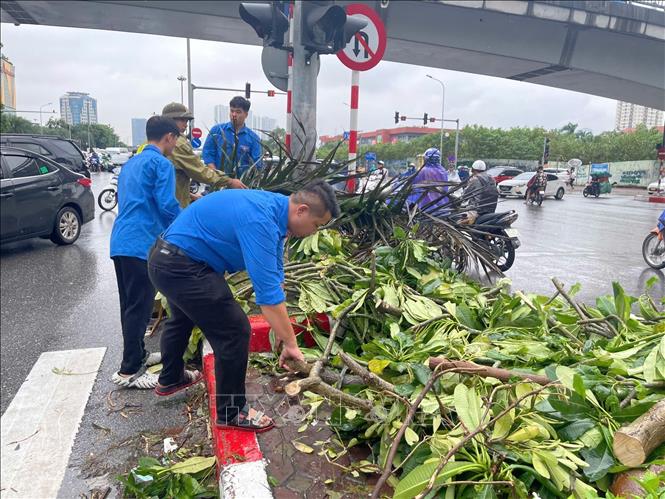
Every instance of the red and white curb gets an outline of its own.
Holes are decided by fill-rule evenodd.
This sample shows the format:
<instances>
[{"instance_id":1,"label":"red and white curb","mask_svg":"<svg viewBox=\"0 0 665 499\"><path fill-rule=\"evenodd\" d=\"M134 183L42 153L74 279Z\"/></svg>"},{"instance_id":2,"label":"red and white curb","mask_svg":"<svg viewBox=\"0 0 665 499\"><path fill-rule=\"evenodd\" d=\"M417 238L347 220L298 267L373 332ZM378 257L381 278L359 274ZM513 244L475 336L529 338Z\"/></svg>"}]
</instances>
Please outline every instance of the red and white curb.
<instances>
[{"instance_id":1,"label":"red and white curb","mask_svg":"<svg viewBox=\"0 0 665 499\"><path fill-rule=\"evenodd\" d=\"M214 356L208 342L204 340L203 357L203 363L204 375L209 397L209 403L210 423L214 449L217 460L217 468L220 497L224 499L272 499L273 495L268 480L266 469L266 462L260 450L256 434L252 432L226 429L222 430L215 427L215 422L217 418L215 396Z\"/></svg>"},{"instance_id":2,"label":"red and white curb","mask_svg":"<svg viewBox=\"0 0 665 499\"><path fill-rule=\"evenodd\" d=\"M210 423L214 449L217 460L217 468L220 497L224 499L269 499L273 497L266 470L267 463L260 449L256 433L239 430L226 429L222 430L215 427L216 420L214 355L208 342L204 338L203 357L203 369L209 400ZM269 336L271 327L262 316L249 316L251 329L250 338L250 352L272 352ZM314 341L304 327L293 322L296 334L303 333L305 345L314 346ZM325 314L319 314L313 321L322 329L329 330L331 321Z\"/></svg>"}]
</instances>

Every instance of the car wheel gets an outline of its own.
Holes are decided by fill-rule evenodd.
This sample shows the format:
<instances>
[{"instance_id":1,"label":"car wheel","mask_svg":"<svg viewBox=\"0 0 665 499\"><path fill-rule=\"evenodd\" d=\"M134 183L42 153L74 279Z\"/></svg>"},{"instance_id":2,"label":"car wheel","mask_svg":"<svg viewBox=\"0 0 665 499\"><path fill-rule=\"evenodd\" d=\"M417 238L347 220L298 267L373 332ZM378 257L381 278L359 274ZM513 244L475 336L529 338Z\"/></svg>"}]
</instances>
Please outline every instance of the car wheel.
<instances>
[{"instance_id":1,"label":"car wheel","mask_svg":"<svg viewBox=\"0 0 665 499\"><path fill-rule=\"evenodd\" d=\"M565 193L565 192L564 188L560 187L557 191L556 196L555 194L555 199L560 200L562 199Z\"/></svg>"},{"instance_id":2,"label":"car wheel","mask_svg":"<svg viewBox=\"0 0 665 499\"><path fill-rule=\"evenodd\" d=\"M68 245L74 243L79 237L81 230L81 219L77 211L73 208L69 206L65 206L57 213L54 229L50 237L51 241L59 245Z\"/></svg>"}]
</instances>

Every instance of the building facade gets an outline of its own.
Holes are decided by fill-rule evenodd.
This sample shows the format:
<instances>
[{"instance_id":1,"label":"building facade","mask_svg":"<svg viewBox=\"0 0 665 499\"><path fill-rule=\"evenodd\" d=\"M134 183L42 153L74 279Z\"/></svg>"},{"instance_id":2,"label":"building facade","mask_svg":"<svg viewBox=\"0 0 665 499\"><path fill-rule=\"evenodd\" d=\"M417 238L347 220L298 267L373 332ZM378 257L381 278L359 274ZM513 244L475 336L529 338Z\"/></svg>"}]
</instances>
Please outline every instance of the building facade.
<instances>
[{"instance_id":1,"label":"building facade","mask_svg":"<svg viewBox=\"0 0 665 499\"><path fill-rule=\"evenodd\" d=\"M0 103L3 107L3 111L16 111L16 94L15 79L14 66L4 54L0 54Z\"/></svg>"},{"instance_id":2,"label":"building facade","mask_svg":"<svg viewBox=\"0 0 665 499\"><path fill-rule=\"evenodd\" d=\"M385 143L409 142L421 136L436 133L440 133L440 129L435 129L427 127L413 127L408 126L389 129L382 129L358 133L358 145L375 145ZM336 143L341 141L345 138L341 135L330 136L326 135L321 135L320 140L321 144L331 143Z\"/></svg>"},{"instance_id":3,"label":"building facade","mask_svg":"<svg viewBox=\"0 0 665 499\"><path fill-rule=\"evenodd\" d=\"M267 116L257 115L250 110L245 124L250 128L258 132L262 130L265 131L273 131L277 126L277 120ZM229 121L229 106L220 104L214 106L213 110L214 112L214 118L215 124L224 123Z\"/></svg>"},{"instance_id":4,"label":"building facade","mask_svg":"<svg viewBox=\"0 0 665 499\"><path fill-rule=\"evenodd\" d=\"M136 148L147 141L146 134L146 127L147 119L143 118L131 118L132 138L132 146Z\"/></svg>"},{"instance_id":5,"label":"building facade","mask_svg":"<svg viewBox=\"0 0 665 499\"><path fill-rule=\"evenodd\" d=\"M91 97L88 93L76 92L69 92L60 98L60 110L61 118L71 125L88 124L86 123L94 124L98 123L97 106L97 100Z\"/></svg>"},{"instance_id":6,"label":"building facade","mask_svg":"<svg viewBox=\"0 0 665 499\"><path fill-rule=\"evenodd\" d=\"M214 120L215 124L225 123L225 122L229 121L229 107L226 105L219 104L214 106L213 111L214 109Z\"/></svg>"},{"instance_id":7,"label":"building facade","mask_svg":"<svg viewBox=\"0 0 665 499\"><path fill-rule=\"evenodd\" d=\"M618 131L630 128L634 128L639 125L643 125L649 128L663 125L664 111L646 107L626 102L618 101L616 110L615 127Z\"/></svg>"}]
</instances>

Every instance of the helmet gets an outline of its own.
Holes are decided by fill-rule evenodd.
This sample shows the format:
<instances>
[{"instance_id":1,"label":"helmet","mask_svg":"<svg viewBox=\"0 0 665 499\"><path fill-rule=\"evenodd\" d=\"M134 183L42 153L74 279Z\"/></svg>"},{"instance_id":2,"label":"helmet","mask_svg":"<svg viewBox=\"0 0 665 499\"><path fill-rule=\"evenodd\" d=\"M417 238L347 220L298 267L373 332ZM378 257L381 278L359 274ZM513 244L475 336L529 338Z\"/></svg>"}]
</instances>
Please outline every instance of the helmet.
<instances>
[{"instance_id":1,"label":"helmet","mask_svg":"<svg viewBox=\"0 0 665 499\"><path fill-rule=\"evenodd\" d=\"M481 160L475 160L471 167L472 170L481 171L486 171L487 168L485 162Z\"/></svg>"},{"instance_id":2,"label":"helmet","mask_svg":"<svg viewBox=\"0 0 665 499\"><path fill-rule=\"evenodd\" d=\"M380 160L379 160L377 164L380 165L385 165L384 161Z\"/></svg>"},{"instance_id":3,"label":"helmet","mask_svg":"<svg viewBox=\"0 0 665 499\"><path fill-rule=\"evenodd\" d=\"M163 108L162 112L162 116L174 119L182 119L193 120L194 117L187 107L180 103L174 102L168 104Z\"/></svg>"},{"instance_id":4,"label":"helmet","mask_svg":"<svg viewBox=\"0 0 665 499\"><path fill-rule=\"evenodd\" d=\"M424 154L424 159L426 164L440 164L440 160L441 156L438 148L433 147L426 150Z\"/></svg>"}]
</instances>

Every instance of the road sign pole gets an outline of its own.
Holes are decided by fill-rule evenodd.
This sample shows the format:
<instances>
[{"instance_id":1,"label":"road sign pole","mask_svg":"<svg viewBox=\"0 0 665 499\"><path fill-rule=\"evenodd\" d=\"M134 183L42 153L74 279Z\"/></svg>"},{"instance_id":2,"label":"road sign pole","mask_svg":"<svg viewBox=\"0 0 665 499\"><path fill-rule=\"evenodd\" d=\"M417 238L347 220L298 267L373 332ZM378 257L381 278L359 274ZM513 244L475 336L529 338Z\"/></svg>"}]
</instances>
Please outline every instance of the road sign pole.
<instances>
[{"instance_id":1,"label":"road sign pole","mask_svg":"<svg viewBox=\"0 0 665 499\"><path fill-rule=\"evenodd\" d=\"M356 70L352 70L351 75L351 92L350 115L350 125L348 149L349 153L348 157L349 161L348 168L348 173L353 176L356 172L357 145L358 115L359 93L359 78L360 72ZM347 191L351 193L355 192L356 182L356 178L349 178L347 182Z\"/></svg>"},{"instance_id":2,"label":"road sign pole","mask_svg":"<svg viewBox=\"0 0 665 499\"><path fill-rule=\"evenodd\" d=\"M288 54L287 72L288 76L287 91L287 105L286 126L285 143L287 151L291 153L292 114L292 101L293 79L293 53L291 50ZM293 20L294 6L293 2L290 2L289 7L289 36L288 46L293 50L294 42L294 24Z\"/></svg>"},{"instance_id":3,"label":"road sign pole","mask_svg":"<svg viewBox=\"0 0 665 499\"><path fill-rule=\"evenodd\" d=\"M303 5L302 0L295 0L293 25L294 29L293 65L292 70L293 87L292 92L292 141L291 148L292 154L295 158L307 161L313 157L315 152L317 136L316 131L316 113L317 79L319 64L319 57L318 53L310 54L302 44L301 22L303 14Z\"/></svg>"}]
</instances>

